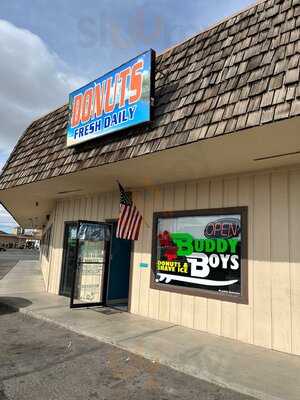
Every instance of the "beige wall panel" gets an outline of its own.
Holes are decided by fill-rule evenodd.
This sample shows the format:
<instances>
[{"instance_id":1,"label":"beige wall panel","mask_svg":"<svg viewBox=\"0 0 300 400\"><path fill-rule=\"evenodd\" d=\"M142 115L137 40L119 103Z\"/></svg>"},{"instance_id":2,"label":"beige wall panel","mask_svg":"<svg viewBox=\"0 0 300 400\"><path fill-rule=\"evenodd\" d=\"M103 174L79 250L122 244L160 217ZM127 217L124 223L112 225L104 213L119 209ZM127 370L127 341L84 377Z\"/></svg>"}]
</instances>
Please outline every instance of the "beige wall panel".
<instances>
[{"instance_id":1,"label":"beige wall panel","mask_svg":"<svg viewBox=\"0 0 300 400\"><path fill-rule=\"evenodd\" d=\"M91 200L92 200L90 196L85 198L85 218L86 220L90 220L91 218Z\"/></svg>"},{"instance_id":2,"label":"beige wall panel","mask_svg":"<svg viewBox=\"0 0 300 400\"><path fill-rule=\"evenodd\" d=\"M248 287L249 305L237 304L237 339L247 343L253 343L253 269L254 265L253 256L253 212L254 178L251 176L244 176L239 179L238 188L238 206L248 206Z\"/></svg>"},{"instance_id":3,"label":"beige wall panel","mask_svg":"<svg viewBox=\"0 0 300 400\"><path fill-rule=\"evenodd\" d=\"M63 247L64 246L60 245L57 252L56 274L56 280L54 289L55 293L59 292L60 281L61 275L62 259L63 251ZM63 243L64 233L64 228L65 214L67 211L67 203L66 205L64 201L61 201L61 211L59 214L59 220L58 243Z\"/></svg>"},{"instance_id":4,"label":"beige wall panel","mask_svg":"<svg viewBox=\"0 0 300 400\"><path fill-rule=\"evenodd\" d=\"M188 295L181 295L182 297L181 302L182 300L181 313L181 324L186 327L193 328L194 326L194 309L195 297ZM191 183L186 185L185 192L185 209L189 209L189 210L197 208L197 183ZM175 204L176 202L176 196L175 198Z\"/></svg>"},{"instance_id":5,"label":"beige wall panel","mask_svg":"<svg viewBox=\"0 0 300 400\"><path fill-rule=\"evenodd\" d=\"M142 243L141 261L140 262L148 264L148 268L141 269L139 265L138 267L140 270L140 295L139 313L144 316L149 316L149 285L150 279L151 259L152 227L152 222L154 206L154 193L153 189L148 189L150 190L145 191L145 205L143 217L143 227L144 225Z\"/></svg>"},{"instance_id":6,"label":"beige wall panel","mask_svg":"<svg viewBox=\"0 0 300 400\"><path fill-rule=\"evenodd\" d=\"M272 343L271 338L271 276L270 253L270 176L266 174L256 176L254 184L254 269L254 285L253 289L254 299L254 344L270 347Z\"/></svg>"},{"instance_id":7,"label":"beige wall panel","mask_svg":"<svg viewBox=\"0 0 300 400\"><path fill-rule=\"evenodd\" d=\"M285 172L281 173L273 173L271 179L271 260L272 300L272 347L278 350L287 352L291 352L291 297L289 248L289 234L288 217L289 213L288 208L288 174Z\"/></svg>"},{"instance_id":8,"label":"beige wall panel","mask_svg":"<svg viewBox=\"0 0 300 400\"><path fill-rule=\"evenodd\" d=\"M211 333L221 335L221 301L218 300L208 299L207 304L208 304L207 315L207 330ZM220 179L211 181L210 186L210 208L218 208L223 206L223 180Z\"/></svg>"},{"instance_id":9,"label":"beige wall panel","mask_svg":"<svg viewBox=\"0 0 300 400\"><path fill-rule=\"evenodd\" d=\"M55 210L53 210L50 215L49 221L45 229L45 231L51 226L52 226L52 230L51 234L49 251L48 260L41 252L40 255L40 263L45 285L46 290L47 290L49 282L50 264L51 256L53 249L53 245L54 225L54 218Z\"/></svg>"},{"instance_id":10,"label":"beige wall panel","mask_svg":"<svg viewBox=\"0 0 300 400\"><path fill-rule=\"evenodd\" d=\"M92 220L92 197L87 197L86 200L86 208L85 219L88 220Z\"/></svg>"},{"instance_id":11,"label":"beige wall panel","mask_svg":"<svg viewBox=\"0 0 300 400\"><path fill-rule=\"evenodd\" d=\"M53 237L53 245L50 262L49 274L48 291L52 293L58 293L60 289L57 289L57 283L60 279L59 273L59 265L58 267L59 258L58 258L61 250L63 246L63 243L60 243L59 238L60 240L61 221L63 214L63 207L61 201L57 201L55 208L54 214Z\"/></svg>"},{"instance_id":12,"label":"beige wall panel","mask_svg":"<svg viewBox=\"0 0 300 400\"><path fill-rule=\"evenodd\" d=\"M57 233L58 239L58 243L63 243L60 247L56 249L56 257L55 272L56 278L55 285L53 289L55 293L59 293L61 274L62 265L63 247L64 231L65 221L69 221L70 209L70 203L66 200L59 200L59 209L62 210L58 213L57 224L59 228Z\"/></svg>"},{"instance_id":13,"label":"beige wall panel","mask_svg":"<svg viewBox=\"0 0 300 400\"><path fill-rule=\"evenodd\" d=\"M135 242L131 276L131 312L179 324L197 329L278 350L300 354L300 248L299 244L300 230L300 171L281 171L270 173L260 173L221 179L204 180L196 183L183 183L152 188L135 192L132 198L151 228L143 224L139 241ZM152 219L153 211L216 208L226 206L248 206L248 275L249 305L241 305L209 299L149 289L152 235ZM59 289L64 227L64 222L81 219L102 221L106 219L117 218L119 209L119 194L116 192L87 197L80 197L67 200L59 200L51 215L49 222L53 221L52 242L48 259L41 257L41 265L45 281L50 292L57 293ZM140 269L140 262L149 263L149 269Z\"/></svg>"},{"instance_id":14,"label":"beige wall panel","mask_svg":"<svg viewBox=\"0 0 300 400\"><path fill-rule=\"evenodd\" d=\"M69 204L70 208L69 213L65 221L73 221L74 219L75 206L75 202L74 199L70 199L69 202Z\"/></svg>"},{"instance_id":15,"label":"beige wall panel","mask_svg":"<svg viewBox=\"0 0 300 400\"><path fill-rule=\"evenodd\" d=\"M63 209L62 218L61 218L59 223L60 227L59 234L59 239L62 243L61 250L59 254L57 254L57 263L56 267L57 275L57 279L55 293L59 293L61 275L62 271L63 251L64 233L65 227L65 223L74 220L74 211L75 203L73 199L67 199L61 201Z\"/></svg>"},{"instance_id":16,"label":"beige wall panel","mask_svg":"<svg viewBox=\"0 0 300 400\"><path fill-rule=\"evenodd\" d=\"M119 192L114 192L112 196L112 217L113 219L117 219L119 215L120 205L120 196Z\"/></svg>"},{"instance_id":17,"label":"beige wall panel","mask_svg":"<svg viewBox=\"0 0 300 400\"><path fill-rule=\"evenodd\" d=\"M159 301L160 291L158 290L150 289L149 296L149 317L151 318L158 319L159 317ZM163 207L163 191L161 187L158 187L154 189L154 210L155 212L162 211ZM149 278L149 286L150 284L150 276Z\"/></svg>"},{"instance_id":18,"label":"beige wall panel","mask_svg":"<svg viewBox=\"0 0 300 400\"><path fill-rule=\"evenodd\" d=\"M97 195L98 201L97 216L97 220L100 221L104 221L105 205L105 197L103 195L99 195L98 197Z\"/></svg>"},{"instance_id":19,"label":"beige wall panel","mask_svg":"<svg viewBox=\"0 0 300 400\"><path fill-rule=\"evenodd\" d=\"M73 220L75 221L79 219L79 214L80 204L80 200L79 198L75 198L71 200L73 200L74 207L73 216Z\"/></svg>"},{"instance_id":20,"label":"beige wall panel","mask_svg":"<svg viewBox=\"0 0 300 400\"><path fill-rule=\"evenodd\" d=\"M176 293L170 293L170 322L177 324L181 324L182 306L182 301L183 295ZM174 190L174 200L172 208L167 209L170 210L184 210L185 206L185 197L186 185L181 183L182 184L175 185Z\"/></svg>"},{"instance_id":21,"label":"beige wall panel","mask_svg":"<svg viewBox=\"0 0 300 400\"><path fill-rule=\"evenodd\" d=\"M205 331L207 330L207 299L202 297L194 297L194 328ZM210 186L209 181L204 180L197 183L197 198L196 209L205 209L209 208Z\"/></svg>"},{"instance_id":22,"label":"beige wall panel","mask_svg":"<svg viewBox=\"0 0 300 400\"><path fill-rule=\"evenodd\" d=\"M52 242L52 246L49 258L48 278L48 282L46 287L48 292L51 292L51 289L53 277L53 271L54 259L56 251L56 239L57 235L56 234L58 227L56 223L57 209L57 203L54 208L52 213L53 217L53 223Z\"/></svg>"},{"instance_id":23,"label":"beige wall panel","mask_svg":"<svg viewBox=\"0 0 300 400\"><path fill-rule=\"evenodd\" d=\"M112 218L113 208L113 194L111 193L108 193L104 194L104 219L110 219Z\"/></svg>"},{"instance_id":24,"label":"beige wall panel","mask_svg":"<svg viewBox=\"0 0 300 400\"><path fill-rule=\"evenodd\" d=\"M61 234L63 214L64 213L64 209L62 201L58 201L57 205L56 222L56 237L54 247L54 258L52 264L50 290L53 293L57 293L59 292L58 283L60 280L59 269L60 271L60 256L62 249Z\"/></svg>"},{"instance_id":25,"label":"beige wall panel","mask_svg":"<svg viewBox=\"0 0 300 400\"><path fill-rule=\"evenodd\" d=\"M48 291L52 293L54 292L53 289L53 282L55 278L55 265L57 250L59 245L62 245L58 243L58 235L59 227L57 222L58 220L58 215L59 209L58 204L57 202L54 211L54 216L53 237L53 246L50 258L49 278L48 287Z\"/></svg>"},{"instance_id":26,"label":"beige wall panel","mask_svg":"<svg viewBox=\"0 0 300 400\"><path fill-rule=\"evenodd\" d=\"M45 283L45 287L47 288L48 276L47 270L48 264L48 262L45 256L44 257L42 253L40 253L40 265L43 277Z\"/></svg>"},{"instance_id":27,"label":"beige wall panel","mask_svg":"<svg viewBox=\"0 0 300 400\"><path fill-rule=\"evenodd\" d=\"M138 314L139 312L139 308L141 299L140 298L141 270L139 267L142 257L142 250L144 229L144 225L142 222L139 239L133 243L133 247L134 253L132 265L131 284L131 291L130 312ZM145 194L143 191L133 192L133 201L140 212L144 215Z\"/></svg>"},{"instance_id":28,"label":"beige wall panel","mask_svg":"<svg viewBox=\"0 0 300 400\"><path fill-rule=\"evenodd\" d=\"M84 220L86 216L86 198L84 197L83 196L80 200L79 217L80 220Z\"/></svg>"},{"instance_id":29,"label":"beige wall panel","mask_svg":"<svg viewBox=\"0 0 300 400\"><path fill-rule=\"evenodd\" d=\"M237 304L233 303L225 302L221 302L221 333L222 335L230 338L235 339L237 335ZM226 179L224 182L224 204L223 202L224 207L236 207L238 200L238 181L236 177L231 179Z\"/></svg>"},{"instance_id":30,"label":"beige wall panel","mask_svg":"<svg viewBox=\"0 0 300 400\"><path fill-rule=\"evenodd\" d=\"M159 319L166 321L170 321L170 293L165 291L160 291L159 294ZM172 211L174 208L174 185L165 185L164 190L163 207L164 211Z\"/></svg>"},{"instance_id":31,"label":"beige wall panel","mask_svg":"<svg viewBox=\"0 0 300 400\"><path fill-rule=\"evenodd\" d=\"M48 276L48 267L49 263L46 257L40 252L39 260L40 262L40 266L42 273L45 284L46 289L47 288ZM49 255L51 251L51 249L50 248L49 251ZM42 232L44 233L44 232L46 229Z\"/></svg>"},{"instance_id":32,"label":"beige wall panel","mask_svg":"<svg viewBox=\"0 0 300 400\"><path fill-rule=\"evenodd\" d=\"M51 262L53 251L54 253L54 243L55 223L55 214L56 210L55 207L52 211L50 219L50 224L52 224L52 229L50 247L49 256L48 260L45 260L46 269L45 272L45 279L46 289L47 291L50 283L50 280Z\"/></svg>"},{"instance_id":33,"label":"beige wall panel","mask_svg":"<svg viewBox=\"0 0 300 400\"><path fill-rule=\"evenodd\" d=\"M289 195L290 217L289 215L290 227L290 250L291 272L291 305L292 317L291 321L292 337L292 352L296 354L300 355L300 245L299 241L300 235L300 172L295 172L290 174Z\"/></svg>"},{"instance_id":34,"label":"beige wall panel","mask_svg":"<svg viewBox=\"0 0 300 400\"><path fill-rule=\"evenodd\" d=\"M91 220L94 221L99 221L98 218L97 212L98 210L98 196L94 195L95 196L92 196L91 215Z\"/></svg>"}]
</instances>

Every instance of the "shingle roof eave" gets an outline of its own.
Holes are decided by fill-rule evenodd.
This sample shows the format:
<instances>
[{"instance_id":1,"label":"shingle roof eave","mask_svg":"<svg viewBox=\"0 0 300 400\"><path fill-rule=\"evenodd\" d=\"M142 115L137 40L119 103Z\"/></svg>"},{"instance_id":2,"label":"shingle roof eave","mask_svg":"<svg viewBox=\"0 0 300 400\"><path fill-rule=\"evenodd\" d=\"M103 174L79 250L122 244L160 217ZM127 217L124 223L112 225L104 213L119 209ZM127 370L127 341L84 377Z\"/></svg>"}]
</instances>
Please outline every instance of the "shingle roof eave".
<instances>
[{"instance_id":1,"label":"shingle roof eave","mask_svg":"<svg viewBox=\"0 0 300 400\"><path fill-rule=\"evenodd\" d=\"M211 27L160 54L157 59L155 119L150 125L131 129L122 135L107 137L88 143L77 148L65 148L65 132L68 116L68 107L65 105L34 121L19 140L6 164L0 177L0 189L11 187L70 173L75 171L147 154L195 141L239 131L248 128L300 115L300 88L299 79L300 57L300 0L262 0L240 12L219 22Z\"/></svg>"}]
</instances>

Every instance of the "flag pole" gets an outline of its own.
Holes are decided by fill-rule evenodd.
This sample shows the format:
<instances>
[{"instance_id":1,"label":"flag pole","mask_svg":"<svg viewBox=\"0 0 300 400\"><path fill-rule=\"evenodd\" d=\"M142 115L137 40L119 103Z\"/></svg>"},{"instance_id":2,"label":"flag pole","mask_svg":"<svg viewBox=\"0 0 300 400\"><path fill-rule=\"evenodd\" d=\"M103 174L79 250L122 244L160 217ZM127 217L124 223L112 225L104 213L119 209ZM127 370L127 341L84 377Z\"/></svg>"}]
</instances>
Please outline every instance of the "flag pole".
<instances>
[{"instance_id":1,"label":"flag pole","mask_svg":"<svg viewBox=\"0 0 300 400\"><path fill-rule=\"evenodd\" d=\"M144 222L146 226L150 229L150 225L148 223L144 218L143 216L143 218Z\"/></svg>"},{"instance_id":2,"label":"flag pole","mask_svg":"<svg viewBox=\"0 0 300 400\"><path fill-rule=\"evenodd\" d=\"M150 226L144 217L143 215L143 221L146 226L150 229ZM122 187L121 182L120 184L119 180L117 180L115 181L119 184L118 185Z\"/></svg>"}]
</instances>

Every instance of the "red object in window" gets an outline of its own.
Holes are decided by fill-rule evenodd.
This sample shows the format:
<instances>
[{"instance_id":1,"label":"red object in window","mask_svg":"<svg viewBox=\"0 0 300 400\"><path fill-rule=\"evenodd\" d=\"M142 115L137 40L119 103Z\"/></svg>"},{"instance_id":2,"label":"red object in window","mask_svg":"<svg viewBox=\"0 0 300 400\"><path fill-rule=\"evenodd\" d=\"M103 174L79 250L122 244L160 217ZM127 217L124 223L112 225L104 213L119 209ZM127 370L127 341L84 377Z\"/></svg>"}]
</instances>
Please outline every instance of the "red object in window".
<instances>
[{"instance_id":1,"label":"red object in window","mask_svg":"<svg viewBox=\"0 0 300 400\"><path fill-rule=\"evenodd\" d=\"M159 237L160 245L163 249L164 251L164 255L167 259L168 261L172 261L176 259L177 257L177 246L173 243L170 235L168 231L164 231L164 232L159 234Z\"/></svg>"},{"instance_id":2,"label":"red object in window","mask_svg":"<svg viewBox=\"0 0 300 400\"><path fill-rule=\"evenodd\" d=\"M177 248L178 247L175 246L167 248L164 255L167 259L168 261L172 261L176 259L177 257Z\"/></svg>"},{"instance_id":3,"label":"red object in window","mask_svg":"<svg viewBox=\"0 0 300 400\"><path fill-rule=\"evenodd\" d=\"M173 245L170 235L168 231L164 231L164 232L159 234L159 239L161 248L162 247L168 247Z\"/></svg>"}]
</instances>

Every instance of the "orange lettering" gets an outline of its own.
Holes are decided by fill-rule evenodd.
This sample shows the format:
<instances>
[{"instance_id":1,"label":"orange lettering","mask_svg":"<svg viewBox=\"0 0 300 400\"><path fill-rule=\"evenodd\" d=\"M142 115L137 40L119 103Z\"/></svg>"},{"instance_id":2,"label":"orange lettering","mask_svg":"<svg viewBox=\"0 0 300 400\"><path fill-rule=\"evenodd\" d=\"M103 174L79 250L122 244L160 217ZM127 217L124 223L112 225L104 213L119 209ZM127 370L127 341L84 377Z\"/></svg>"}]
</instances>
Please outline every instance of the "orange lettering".
<instances>
[{"instance_id":1,"label":"orange lettering","mask_svg":"<svg viewBox=\"0 0 300 400\"><path fill-rule=\"evenodd\" d=\"M106 84L106 88L105 105L104 110L105 108L105 113L112 113L115 107L116 91L117 88L118 74L115 76L114 93L112 103L110 103L111 91L112 82L112 78L111 77L107 79Z\"/></svg>"},{"instance_id":2,"label":"orange lettering","mask_svg":"<svg viewBox=\"0 0 300 400\"><path fill-rule=\"evenodd\" d=\"M82 94L78 94L74 99L73 102L72 114L71 121L71 126L72 128L77 126L80 122L81 112L82 98Z\"/></svg>"},{"instance_id":3,"label":"orange lettering","mask_svg":"<svg viewBox=\"0 0 300 400\"><path fill-rule=\"evenodd\" d=\"M132 68L131 85L130 84L131 90L131 91L136 93L129 97L129 104L134 103L141 99L142 91L142 86L143 76L140 70L141 69L142 69L144 65L144 61L140 61L136 63L135 63Z\"/></svg>"},{"instance_id":4,"label":"orange lettering","mask_svg":"<svg viewBox=\"0 0 300 400\"><path fill-rule=\"evenodd\" d=\"M93 98L93 88L89 88L85 93L83 99L82 116L81 118L82 122L86 122L90 119L91 115L92 104Z\"/></svg>"},{"instance_id":5,"label":"orange lettering","mask_svg":"<svg viewBox=\"0 0 300 400\"><path fill-rule=\"evenodd\" d=\"M102 85L98 84L95 87L95 109L94 111L97 117L101 116L103 111L103 96L102 96L104 89L104 85L100 86Z\"/></svg>"},{"instance_id":6,"label":"orange lettering","mask_svg":"<svg viewBox=\"0 0 300 400\"><path fill-rule=\"evenodd\" d=\"M131 68L129 67L119 73L120 78L121 82L121 90L120 94L119 107L124 107L125 103L125 98L126 88L127 78L128 76L131 72Z\"/></svg>"}]
</instances>

